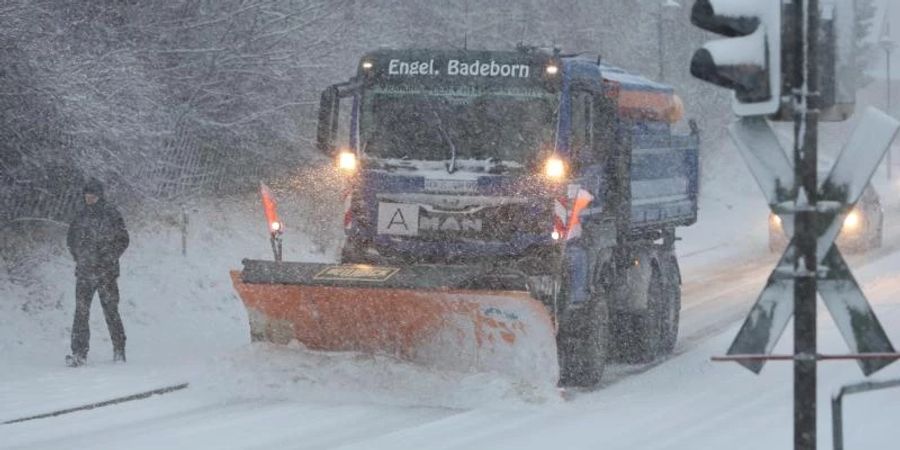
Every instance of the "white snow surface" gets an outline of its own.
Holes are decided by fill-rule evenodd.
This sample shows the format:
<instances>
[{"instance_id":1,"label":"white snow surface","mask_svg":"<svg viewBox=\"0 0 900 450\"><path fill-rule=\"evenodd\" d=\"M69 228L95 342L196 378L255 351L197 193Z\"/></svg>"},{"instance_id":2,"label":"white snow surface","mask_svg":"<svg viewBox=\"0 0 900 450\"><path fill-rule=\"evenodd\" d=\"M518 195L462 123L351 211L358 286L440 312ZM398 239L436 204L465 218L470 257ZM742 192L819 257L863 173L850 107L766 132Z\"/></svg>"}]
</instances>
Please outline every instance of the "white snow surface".
<instances>
[{"instance_id":1,"label":"white snow surface","mask_svg":"<svg viewBox=\"0 0 900 450\"><path fill-rule=\"evenodd\" d=\"M764 2L760 1L732 0L710 0L714 13L718 15L730 17L751 17L768 13L771 9L771 0L768 5Z\"/></svg>"},{"instance_id":2,"label":"white snow surface","mask_svg":"<svg viewBox=\"0 0 900 450\"><path fill-rule=\"evenodd\" d=\"M717 66L729 66L752 65L765 68L766 62L766 34L765 29L761 28L749 35L741 37L715 40L705 43L704 48L709 51L713 59Z\"/></svg>"},{"instance_id":3,"label":"white snow surface","mask_svg":"<svg viewBox=\"0 0 900 450\"><path fill-rule=\"evenodd\" d=\"M735 154L729 169L703 187L700 223L680 231L679 254L684 282L681 333L675 356L654 366L611 366L605 386L593 392L570 391L563 394L554 386L523 385L493 374L437 371L381 356L315 353L296 345L250 344L246 313L231 288L227 270L239 268L241 257L270 258L265 226L254 196L192 208L187 257L180 255L180 236L174 227L147 225L132 228L133 243L122 261L122 313L128 336L128 364L112 364L109 338L96 299L91 320L92 338L89 366L77 369L63 367L74 300L72 266L63 254L48 258L39 287L22 287L0 278L0 349L6 361L0 374L0 422L190 381L189 389L149 399L0 427L0 449L167 448L517 449L610 449L787 448L792 440L791 364L772 362L756 377L735 364L711 363L709 357L724 353L777 258L766 249L767 206ZM886 204L885 248L872 254L847 257L894 345L900 344L900 236L897 189L880 182L875 185ZM845 448L895 448L895 422L900 415L900 389L848 397L845 401ZM288 227L285 254L287 259L333 261L340 232L322 232L322 204L282 199L279 205ZM820 364L819 405L819 446L831 446L829 397L840 385L864 379L853 361ZM841 354L847 350L826 310L820 307L820 352ZM900 363L877 373L877 379L900 378ZM789 353L792 347L788 332L774 352ZM336 201L335 222L343 204Z\"/></svg>"}]
</instances>

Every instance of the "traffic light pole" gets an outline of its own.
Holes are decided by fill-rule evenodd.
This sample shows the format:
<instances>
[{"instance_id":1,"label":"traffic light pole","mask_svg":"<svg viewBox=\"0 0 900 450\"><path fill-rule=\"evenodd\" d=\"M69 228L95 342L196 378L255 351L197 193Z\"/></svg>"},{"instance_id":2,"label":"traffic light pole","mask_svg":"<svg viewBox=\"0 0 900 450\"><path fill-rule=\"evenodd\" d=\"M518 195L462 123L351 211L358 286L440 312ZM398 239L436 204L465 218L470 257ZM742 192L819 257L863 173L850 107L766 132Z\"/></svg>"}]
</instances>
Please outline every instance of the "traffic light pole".
<instances>
[{"instance_id":1,"label":"traffic light pole","mask_svg":"<svg viewBox=\"0 0 900 450\"><path fill-rule=\"evenodd\" d=\"M797 13L790 32L795 33L793 56L795 60L792 86L793 90L795 131L794 159L796 180L802 192L798 197L795 219L795 236L798 252L795 264L794 303L794 354L794 432L795 450L816 450L816 412L817 370L816 366L817 264L816 250L817 232L817 142L820 99L818 73L818 35L820 16L818 0L794 0Z\"/></svg>"},{"instance_id":2,"label":"traffic light pole","mask_svg":"<svg viewBox=\"0 0 900 450\"><path fill-rule=\"evenodd\" d=\"M891 72L890 68L891 62L891 55L892 47L889 45L885 47L886 55L886 111L889 115L893 115L891 101ZM886 174L889 181L892 179L892 150L889 148L886 158Z\"/></svg>"},{"instance_id":3,"label":"traffic light pole","mask_svg":"<svg viewBox=\"0 0 900 450\"><path fill-rule=\"evenodd\" d=\"M821 293L829 310L866 376L888 365L869 358L894 357L894 349L838 250L832 246L844 214L858 201L866 184L900 128L900 122L881 112L870 109L851 136L841 155L852 149L853 157L839 157L827 184L819 190L817 176L818 124L822 116L844 121L848 104L841 104L832 95L838 88L829 68L820 67L820 62L831 68L838 49L835 30L836 6L828 3L828 25L823 30L820 0L696 0L691 10L691 22L702 29L730 38L709 42L695 52L691 60L691 72L695 77L735 91L731 109L742 119L729 129L775 214L793 213L794 236L727 353L731 359L758 374L771 352L790 319L794 318L794 429L795 450L816 450L817 347L816 343L817 293ZM792 116L794 123L793 169L766 118L779 119ZM792 282L794 292L792 306L787 291ZM817 202L830 207L819 212ZM818 248L828 252L817 256ZM765 45L758 45L761 36Z\"/></svg>"}]
</instances>

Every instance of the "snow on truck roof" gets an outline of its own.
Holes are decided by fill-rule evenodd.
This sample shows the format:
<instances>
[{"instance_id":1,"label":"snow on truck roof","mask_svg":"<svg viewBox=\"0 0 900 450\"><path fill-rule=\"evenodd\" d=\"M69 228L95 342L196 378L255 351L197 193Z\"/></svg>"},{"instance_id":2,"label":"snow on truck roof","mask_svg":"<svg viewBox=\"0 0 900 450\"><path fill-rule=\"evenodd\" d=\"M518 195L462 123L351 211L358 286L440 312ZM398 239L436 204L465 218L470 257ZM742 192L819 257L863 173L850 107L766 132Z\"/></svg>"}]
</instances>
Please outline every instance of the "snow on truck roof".
<instances>
[{"instance_id":1,"label":"snow on truck roof","mask_svg":"<svg viewBox=\"0 0 900 450\"><path fill-rule=\"evenodd\" d=\"M618 82L624 87L625 86L636 88L640 87L649 90L671 92L674 90L671 86L659 83L646 78L640 75L627 72L621 69L611 66L605 66L601 65L600 69L605 79Z\"/></svg>"},{"instance_id":2,"label":"snow on truck roof","mask_svg":"<svg viewBox=\"0 0 900 450\"><path fill-rule=\"evenodd\" d=\"M670 86L650 80L640 75L628 72L622 68L602 63L583 57L563 58L563 63L569 77L579 79L611 81L617 85L617 95L619 111L624 116L639 120L658 122L676 123L684 117L684 108L681 99L674 93L674 89Z\"/></svg>"},{"instance_id":3,"label":"snow on truck roof","mask_svg":"<svg viewBox=\"0 0 900 450\"><path fill-rule=\"evenodd\" d=\"M564 58L563 61L569 66L570 70L576 73L586 75L593 75L599 72L603 79L616 82L624 89L635 90L656 91L670 93L674 91L672 87L649 79L641 75L626 70L620 67L607 64L602 62L598 64L596 60L583 57L575 57L571 58Z\"/></svg>"}]
</instances>

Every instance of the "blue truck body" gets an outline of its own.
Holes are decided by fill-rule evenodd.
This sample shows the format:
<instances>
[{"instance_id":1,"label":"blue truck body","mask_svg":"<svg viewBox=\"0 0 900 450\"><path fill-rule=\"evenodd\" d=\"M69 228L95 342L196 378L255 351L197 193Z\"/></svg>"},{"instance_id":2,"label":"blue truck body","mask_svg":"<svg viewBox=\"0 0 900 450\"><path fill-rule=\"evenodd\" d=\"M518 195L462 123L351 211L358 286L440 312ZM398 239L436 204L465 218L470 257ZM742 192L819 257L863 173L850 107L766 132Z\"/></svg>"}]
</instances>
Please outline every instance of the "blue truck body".
<instances>
[{"instance_id":1,"label":"blue truck body","mask_svg":"<svg viewBox=\"0 0 900 450\"><path fill-rule=\"evenodd\" d=\"M348 177L345 226L347 238L341 262L398 266L419 264L482 265L486 272L505 265L525 274L528 289L547 306L559 325L562 372L580 385L596 382L599 363L572 362L576 356L598 359L597 353L612 352L644 360L673 350L680 306L680 275L674 253L675 229L696 222L699 185L699 138L694 126L691 133L677 134L672 131L683 110L672 88L592 59L524 48L516 52L404 50L380 50L363 56L356 78L323 92L319 129L319 147L328 154L348 153L355 162ZM340 99L349 100L349 130L337 130ZM588 193L593 199L579 213L577 234L572 215L576 197ZM542 168L551 159L558 160L565 174L550 180ZM349 132L348 148L336 148L336 135Z\"/></svg>"}]
</instances>

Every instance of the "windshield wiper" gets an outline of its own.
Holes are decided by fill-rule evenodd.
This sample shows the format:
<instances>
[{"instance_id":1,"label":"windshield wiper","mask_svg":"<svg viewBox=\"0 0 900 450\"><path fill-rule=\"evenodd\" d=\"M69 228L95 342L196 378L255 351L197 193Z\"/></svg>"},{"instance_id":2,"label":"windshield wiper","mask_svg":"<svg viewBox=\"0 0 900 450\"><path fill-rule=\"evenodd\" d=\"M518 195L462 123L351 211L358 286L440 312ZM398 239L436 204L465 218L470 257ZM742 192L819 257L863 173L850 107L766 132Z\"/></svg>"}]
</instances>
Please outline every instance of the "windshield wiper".
<instances>
[{"instance_id":1,"label":"windshield wiper","mask_svg":"<svg viewBox=\"0 0 900 450\"><path fill-rule=\"evenodd\" d=\"M497 174L505 172L508 168L500 158L495 156L488 158L488 162L490 166L487 170L488 173Z\"/></svg>"},{"instance_id":2,"label":"windshield wiper","mask_svg":"<svg viewBox=\"0 0 900 450\"><path fill-rule=\"evenodd\" d=\"M456 159L457 151L454 143L449 134L443 126L441 118L431 102L428 102L429 108L436 120L438 129L441 135L446 141L451 151L451 158L447 167L448 173L453 174L456 170Z\"/></svg>"}]
</instances>

